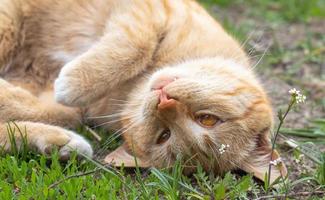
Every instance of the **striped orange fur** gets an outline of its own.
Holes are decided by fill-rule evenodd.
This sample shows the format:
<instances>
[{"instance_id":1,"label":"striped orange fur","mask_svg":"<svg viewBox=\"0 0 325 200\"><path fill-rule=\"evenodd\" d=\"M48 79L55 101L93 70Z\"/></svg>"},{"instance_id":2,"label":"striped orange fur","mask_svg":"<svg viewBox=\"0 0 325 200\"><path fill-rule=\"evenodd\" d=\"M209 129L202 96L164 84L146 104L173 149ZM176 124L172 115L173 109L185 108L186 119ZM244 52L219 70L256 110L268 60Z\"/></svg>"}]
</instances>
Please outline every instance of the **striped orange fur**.
<instances>
[{"instance_id":1,"label":"striped orange fur","mask_svg":"<svg viewBox=\"0 0 325 200\"><path fill-rule=\"evenodd\" d=\"M6 130L6 123L11 120L15 120L18 127L26 128L29 145L35 147L40 153L48 153L53 146L59 147L61 157L67 157L72 149L91 156L92 148L84 138L66 128L73 128L82 123L102 125L106 128L120 130L116 133L123 136L125 144L106 158L106 162L125 163L132 165L132 155L137 156L143 166L170 167L180 153L189 165L185 171L191 172L198 162L207 170L213 170L217 175L233 169L241 168L262 178L268 164L267 156L271 153L268 136L272 128L272 111L267 96L250 67L249 59L239 44L195 1L187 0L56 0L2 0L0 6L0 144L10 151L10 146ZM206 128L196 120L202 113L219 121L212 127ZM230 147L223 154L217 151L224 143ZM155 85L161 85L160 81L167 82L159 90L153 89ZM162 132L164 143L156 143ZM273 180L280 174L274 168ZM16 134L18 144L22 139ZM165 102L165 106L157 106Z\"/></svg>"}]
</instances>

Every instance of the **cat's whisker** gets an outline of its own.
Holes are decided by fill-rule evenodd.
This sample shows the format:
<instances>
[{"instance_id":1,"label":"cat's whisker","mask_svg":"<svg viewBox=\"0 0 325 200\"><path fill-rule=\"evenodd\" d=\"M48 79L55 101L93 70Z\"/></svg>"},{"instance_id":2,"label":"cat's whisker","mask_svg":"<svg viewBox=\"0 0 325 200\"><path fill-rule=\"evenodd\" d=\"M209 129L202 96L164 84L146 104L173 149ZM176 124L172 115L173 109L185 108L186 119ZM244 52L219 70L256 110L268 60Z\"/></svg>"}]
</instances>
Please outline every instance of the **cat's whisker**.
<instances>
[{"instance_id":1,"label":"cat's whisker","mask_svg":"<svg viewBox=\"0 0 325 200\"><path fill-rule=\"evenodd\" d=\"M223 156L218 152L217 148L211 147L211 145L208 145L212 152L216 157ZM241 167L237 165L239 164L234 163L231 159L227 159L227 161L231 163L232 165L237 167L239 168ZM228 150L230 149L227 149L226 153L225 151L225 154L238 155L238 153L233 153ZM219 165L220 167L219 161L220 160L216 159L215 160L218 166ZM216 144L214 141L215 145L216 145ZM218 146L220 146L219 144Z\"/></svg>"},{"instance_id":2,"label":"cat's whisker","mask_svg":"<svg viewBox=\"0 0 325 200\"><path fill-rule=\"evenodd\" d=\"M100 123L93 127L91 128L97 128L102 126L111 124L119 122L125 120L132 118L132 116L128 116L130 117L123 117L125 118L120 117L116 119L112 119L108 121L101 123Z\"/></svg>"},{"instance_id":3,"label":"cat's whisker","mask_svg":"<svg viewBox=\"0 0 325 200\"><path fill-rule=\"evenodd\" d=\"M125 129L125 127L123 127L113 133L105 142L103 145L103 147L107 145L107 143L111 141L111 138L116 137L117 139L118 135L118 132L123 131L121 130ZM132 124L134 122L132 121L130 122L125 126L128 126Z\"/></svg>"},{"instance_id":4,"label":"cat's whisker","mask_svg":"<svg viewBox=\"0 0 325 200\"><path fill-rule=\"evenodd\" d=\"M264 51L261 57L260 58L253 67L251 67L252 70L255 69L262 60L266 54L267 50L268 52L269 47L269 45Z\"/></svg>"},{"instance_id":5,"label":"cat's whisker","mask_svg":"<svg viewBox=\"0 0 325 200\"><path fill-rule=\"evenodd\" d=\"M135 115L130 115L126 117L122 117L115 120L113 120L101 123L91 128L97 128L102 126L111 124L116 123L121 121L130 119L138 116L140 114L133 114Z\"/></svg>"},{"instance_id":6,"label":"cat's whisker","mask_svg":"<svg viewBox=\"0 0 325 200\"><path fill-rule=\"evenodd\" d=\"M242 62L249 60L253 57L251 56L253 52L255 52L257 48L256 47L257 44L255 44L248 50L248 54L247 58L242 61L241 61L238 63L243 64ZM256 31L253 31L249 33L249 35L241 45L242 48L244 48L244 47L248 42ZM241 57L237 55L237 52L235 52L230 56L233 60L237 60L238 62L238 57L239 58ZM260 37L261 38L263 34L261 34ZM258 41L260 40L259 38Z\"/></svg>"},{"instance_id":7,"label":"cat's whisker","mask_svg":"<svg viewBox=\"0 0 325 200\"><path fill-rule=\"evenodd\" d=\"M213 148L210 143L207 143L208 146L216 158L219 156L217 152L217 150L214 146ZM214 159L219 167L219 164L220 166L219 161L218 159ZM216 143L214 142L213 142L214 144Z\"/></svg>"},{"instance_id":8,"label":"cat's whisker","mask_svg":"<svg viewBox=\"0 0 325 200\"><path fill-rule=\"evenodd\" d=\"M114 104L109 104L110 106L114 106L123 108L127 106L129 107L133 107L140 106L140 104L122 104L112 103Z\"/></svg>"},{"instance_id":9,"label":"cat's whisker","mask_svg":"<svg viewBox=\"0 0 325 200\"><path fill-rule=\"evenodd\" d=\"M109 98L109 100L121 102L129 102L127 100L117 99Z\"/></svg>"},{"instance_id":10,"label":"cat's whisker","mask_svg":"<svg viewBox=\"0 0 325 200\"><path fill-rule=\"evenodd\" d=\"M260 28L255 28L254 31L251 31L248 36L245 40L241 45L241 48L245 48L245 47L248 42L256 32L256 30L261 30L262 34L260 34L260 35L258 38L254 38L257 40L257 44L253 44L251 48L247 50L247 52L249 56L254 52L255 52L257 48L256 47L259 42L260 41L261 41L263 34L265 31L265 30L259 27Z\"/></svg>"},{"instance_id":11,"label":"cat's whisker","mask_svg":"<svg viewBox=\"0 0 325 200\"><path fill-rule=\"evenodd\" d=\"M264 55L264 53L260 54L257 54L253 56L248 57L251 59L254 58L258 58Z\"/></svg>"},{"instance_id":12,"label":"cat's whisker","mask_svg":"<svg viewBox=\"0 0 325 200\"><path fill-rule=\"evenodd\" d=\"M107 149L106 147L113 141L119 137L127 131L132 128L136 125L143 120L142 117L137 117L139 118L135 118L135 120L130 122L130 123L118 130L114 132L110 138L104 143L102 149L104 149L100 152L98 153L100 154ZM127 127L129 128L126 128Z\"/></svg>"},{"instance_id":13,"label":"cat's whisker","mask_svg":"<svg viewBox=\"0 0 325 200\"><path fill-rule=\"evenodd\" d=\"M250 32L248 37L247 38L241 46L242 48L246 48L245 47L248 42L256 32L257 29L254 28L254 30ZM248 50L248 54L249 56L254 52L256 51L256 44L255 44L249 49ZM259 42L261 37L261 35L258 39Z\"/></svg>"},{"instance_id":14,"label":"cat's whisker","mask_svg":"<svg viewBox=\"0 0 325 200\"><path fill-rule=\"evenodd\" d=\"M145 72L142 74L147 80L151 79L152 74L148 73L149 72Z\"/></svg>"},{"instance_id":15,"label":"cat's whisker","mask_svg":"<svg viewBox=\"0 0 325 200\"><path fill-rule=\"evenodd\" d=\"M106 141L104 145L103 144L103 148L109 147L108 146L109 144L122 135L127 131L132 128L139 123L133 123L133 124L128 127L130 128L124 129L125 128L121 129L113 134L110 140Z\"/></svg>"},{"instance_id":16,"label":"cat's whisker","mask_svg":"<svg viewBox=\"0 0 325 200\"><path fill-rule=\"evenodd\" d=\"M108 118L119 117L123 114L121 113L116 113L115 114L107 115L99 116L89 117L86 118L90 119L99 119Z\"/></svg>"},{"instance_id":17,"label":"cat's whisker","mask_svg":"<svg viewBox=\"0 0 325 200\"><path fill-rule=\"evenodd\" d=\"M234 162L230 159L228 159L227 162L229 162L238 169L242 168L241 167L240 165Z\"/></svg>"},{"instance_id":18,"label":"cat's whisker","mask_svg":"<svg viewBox=\"0 0 325 200\"><path fill-rule=\"evenodd\" d=\"M86 118L101 118L110 117L119 116L123 114L124 112L125 114L125 110L123 109L119 109L121 110L114 110L116 111L112 114L110 114L95 116L89 116Z\"/></svg>"},{"instance_id":19,"label":"cat's whisker","mask_svg":"<svg viewBox=\"0 0 325 200\"><path fill-rule=\"evenodd\" d=\"M250 32L247 37L244 41L240 46L242 48L244 48L248 41L252 38L253 34L255 34L256 30L254 28L253 31Z\"/></svg>"},{"instance_id":20,"label":"cat's whisker","mask_svg":"<svg viewBox=\"0 0 325 200\"><path fill-rule=\"evenodd\" d=\"M120 117L124 115L125 115L125 111L123 110L119 110L121 111L116 111L118 112L113 114L107 115L98 116L90 117L86 117L89 119L100 119L109 118ZM127 114L130 115L130 112Z\"/></svg>"},{"instance_id":21,"label":"cat's whisker","mask_svg":"<svg viewBox=\"0 0 325 200\"><path fill-rule=\"evenodd\" d=\"M102 123L96 124L98 125L91 127L93 128L97 128L102 126L116 123L121 121L125 119L119 118L114 120L104 122ZM128 119L127 117L126 119Z\"/></svg>"},{"instance_id":22,"label":"cat's whisker","mask_svg":"<svg viewBox=\"0 0 325 200\"><path fill-rule=\"evenodd\" d=\"M107 100L110 100L114 102L115 101L118 103L110 103L107 105L112 106L118 106L122 107L129 106L139 106L142 104L140 103L133 103L126 100L123 100L110 98ZM122 111L123 111L123 109L119 110Z\"/></svg>"},{"instance_id":23,"label":"cat's whisker","mask_svg":"<svg viewBox=\"0 0 325 200\"><path fill-rule=\"evenodd\" d=\"M160 160L167 163L167 168L170 168L175 161L174 159L173 161L171 155L167 155L169 154L165 151L159 151L155 156L155 157L151 159L151 163L155 163L158 160Z\"/></svg>"},{"instance_id":24,"label":"cat's whisker","mask_svg":"<svg viewBox=\"0 0 325 200\"><path fill-rule=\"evenodd\" d=\"M143 119L141 115L140 117L136 118L133 124L131 125L129 125L129 127L127 129L120 133L120 135L124 134L124 133L132 128L137 125L142 121L143 121Z\"/></svg>"},{"instance_id":25,"label":"cat's whisker","mask_svg":"<svg viewBox=\"0 0 325 200\"><path fill-rule=\"evenodd\" d=\"M114 134L112 134L109 138L108 137L104 143L103 143L101 148L97 151L96 156L100 157L109 147L109 143L110 144L118 138L119 137Z\"/></svg>"},{"instance_id":26,"label":"cat's whisker","mask_svg":"<svg viewBox=\"0 0 325 200\"><path fill-rule=\"evenodd\" d=\"M198 153L196 153L194 154L184 162L184 166L186 166L186 162L187 163L191 162L191 160L195 160L195 157L199 156L198 155Z\"/></svg>"},{"instance_id":27,"label":"cat's whisker","mask_svg":"<svg viewBox=\"0 0 325 200\"><path fill-rule=\"evenodd\" d=\"M109 103L110 107L112 105L116 105L129 106L127 105L133 106L137 106L142 105L140 103L136 103L126 102L117 102L115 103Z\"/></svg>"},{"instance_id":28,"label":"cat's whisker","mask_svg":"<svg viewBox=\"0 0 325 200\"><path fill-rule=\"evenodd\" d=\"M229 56L229 58L230 58L235 61L239 63L240 64L245 64L245 62L249 60L249 57L247 57L243 58L240 52L236 51L232 52ZM224 62L226 62L225 60Z\"/></svg>"}]
</instances>

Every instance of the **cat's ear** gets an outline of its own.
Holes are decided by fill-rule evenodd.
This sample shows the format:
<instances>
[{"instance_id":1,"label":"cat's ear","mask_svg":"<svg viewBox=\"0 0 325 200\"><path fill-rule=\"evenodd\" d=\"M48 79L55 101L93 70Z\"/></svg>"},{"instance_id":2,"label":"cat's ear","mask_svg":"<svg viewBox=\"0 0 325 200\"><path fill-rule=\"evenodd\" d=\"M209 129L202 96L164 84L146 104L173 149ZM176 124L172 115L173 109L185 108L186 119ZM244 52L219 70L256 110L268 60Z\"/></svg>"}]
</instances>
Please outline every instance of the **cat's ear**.
<instances>
[{"instance_id":1,"label":"cat's ear","mask_svg":"<svg viewBox=\"0 0 325 200\"><path fill-rule=\"evenodd\" d=\"M282 177L286 177L287 175L287 170L285 164L282 162L280 157L277 151L275 150L272 151L269 140L266 134L264 135L260 135L258 139L257 146L256 148L248 160L244 161L241 167L241 169L247 172L252 174L257 178L263 181L266 181L267 174L269 173L269 168L271 162L271 171L270 182L271 184L275 181L282 176Z\"/></svg>"},{"instance_id":2,"label":"cat's ear","mask_svg":"<svg viewBox=\"0 0 325 200\"><path fill-rule=\"evenodd\" d=\"M148 164L137 157L136 157L129 152L125 144L122 144L122 145L112 152L106 156L105 160L104 161L105 163L118 167L122 166L127 167L137 167L146 168L150 166Z\"/></svg>"}]
</instances>

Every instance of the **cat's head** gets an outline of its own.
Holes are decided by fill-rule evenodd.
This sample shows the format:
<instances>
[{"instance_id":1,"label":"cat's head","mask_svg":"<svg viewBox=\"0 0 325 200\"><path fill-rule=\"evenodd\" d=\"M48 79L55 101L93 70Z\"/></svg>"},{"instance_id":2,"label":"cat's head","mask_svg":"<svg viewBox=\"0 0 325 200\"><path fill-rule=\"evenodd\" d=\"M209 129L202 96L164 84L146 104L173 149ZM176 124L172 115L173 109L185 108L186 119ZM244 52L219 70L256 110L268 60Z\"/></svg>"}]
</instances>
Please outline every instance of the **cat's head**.
<instances>
[{"instance_id":1,"label":"cat's head","mask_svg":"<svg viewBox=\"0 0 325 200\"><path fill-rule=\"evenodd\" d=\"M118 165L124 162L126 166L134 166L134 159L133 155L137 156L138 164L142 166L171 167L179 154L183 159L186 172L191 172L198 163L208 170L220 174L230 170L239 168L255 174L258 178L263 179L270 160L271 152L269 136L272 126L272 112L270 104L264 91L249 68L243 66L233 61L220 58L212 59L200 59L187 62L174 66L164 68L151 75L149 80L133 92L129 100L130 101L123 114L123 124L125 131L123 135L125 144L109 155L105 160L109 162L113 161ZM271 177L276 178L279 174L275 169ZM278 157L274 152L273 158Z\"/></svg>"}]
</instances>

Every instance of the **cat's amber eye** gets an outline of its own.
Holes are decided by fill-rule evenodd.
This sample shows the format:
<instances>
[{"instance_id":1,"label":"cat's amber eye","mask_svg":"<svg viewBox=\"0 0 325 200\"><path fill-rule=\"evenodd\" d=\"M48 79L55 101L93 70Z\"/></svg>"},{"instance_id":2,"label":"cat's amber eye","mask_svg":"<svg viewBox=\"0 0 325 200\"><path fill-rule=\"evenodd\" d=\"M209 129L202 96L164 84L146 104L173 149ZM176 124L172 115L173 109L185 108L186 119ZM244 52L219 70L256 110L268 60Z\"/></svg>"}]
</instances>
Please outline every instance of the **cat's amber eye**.
<instances>
[{"instance_id":1,"label":"cat's amber eye","mask_svg":"<svg viewBox=\"0 0 325 200\"><path fill-rule=\"evenodd\" d=\"M212 127L216 125L220 120L219 118L213 115L207 114L202 114L195 117L195 118L197 122L201 125L205 127Z\"/></svg>"},{"instance_id":2,"label":"cat's amber eye","mask_svg":"<svg viewBox=\"0 0 325 200\"><path fill-rule=\"evenodd\" d=\"M164 143L170 138L171 134L170 130L168 129L167 129L163 131L160 135L156 143L158 144L162 144Z\"/></svg>"}]
</instances>

